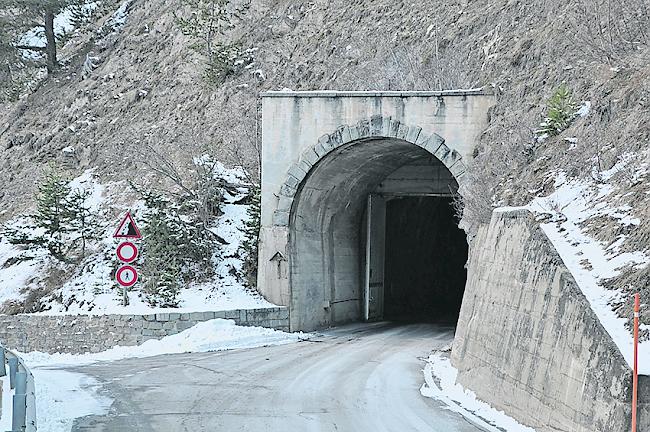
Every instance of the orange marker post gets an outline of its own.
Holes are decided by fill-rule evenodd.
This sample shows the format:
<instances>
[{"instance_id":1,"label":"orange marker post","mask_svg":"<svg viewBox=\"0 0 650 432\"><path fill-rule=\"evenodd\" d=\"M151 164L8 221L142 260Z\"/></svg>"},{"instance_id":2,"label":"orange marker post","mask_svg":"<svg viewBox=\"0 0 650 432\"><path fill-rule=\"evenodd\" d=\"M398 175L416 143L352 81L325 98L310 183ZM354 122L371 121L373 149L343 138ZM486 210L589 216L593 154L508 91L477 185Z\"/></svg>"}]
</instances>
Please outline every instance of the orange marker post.
<instances>
[{"instance_id":1,"label":"orange marker post","mask_svg":"<svg viewBox=\"0 0 650 432\"><path fill-rule=\"evenodd\" d=\"M632 432L637 432L637 406L638 384L638 339L639 327L640 305L640 296L638 292L634 296L634 348L633 371L633 384L632 407Z\"/></svg>"}]
</instances>

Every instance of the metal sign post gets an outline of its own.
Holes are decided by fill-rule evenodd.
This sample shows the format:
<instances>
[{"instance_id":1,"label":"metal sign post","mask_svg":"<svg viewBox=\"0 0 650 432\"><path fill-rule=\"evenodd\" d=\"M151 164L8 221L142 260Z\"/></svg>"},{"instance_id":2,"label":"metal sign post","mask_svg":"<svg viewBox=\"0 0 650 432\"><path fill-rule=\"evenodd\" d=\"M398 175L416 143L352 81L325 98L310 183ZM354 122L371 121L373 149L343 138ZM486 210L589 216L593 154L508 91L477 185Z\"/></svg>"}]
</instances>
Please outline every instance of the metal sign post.
<instances>
[{"instance_id":1,"label":"metal sign post","mask_svg":"<svg viewBox=\"0 0 650 432\"><path fill-rule=\"evenodd\" d=\"M634 343L633 368L633 384L632 407L632 432L637 432L637 416L638 394L638 348L639 328L640 306L640 294L636 293L634 296Z\"/></svg>"},{"instance_id":2,"label":"metal sign post","mask_svg":"<svg viewBox=\"0 0 650 432\"><path fill-rule=\"evenodd\" d=\"M132 265L124 265L117 270L115 278L123 290L123 305L127 306L129 302L128 297L128 288L132 286L137 282L138 276L137 270ZM116 230L113 237L119 239L140 239L142 237L133 217L130 212L127 212ZM125 241L118 245L116 252L118 259L123 263L128 264L136 260L138 253L138 249L136 245L130 241Z\"/></svg>"}]
</instances>

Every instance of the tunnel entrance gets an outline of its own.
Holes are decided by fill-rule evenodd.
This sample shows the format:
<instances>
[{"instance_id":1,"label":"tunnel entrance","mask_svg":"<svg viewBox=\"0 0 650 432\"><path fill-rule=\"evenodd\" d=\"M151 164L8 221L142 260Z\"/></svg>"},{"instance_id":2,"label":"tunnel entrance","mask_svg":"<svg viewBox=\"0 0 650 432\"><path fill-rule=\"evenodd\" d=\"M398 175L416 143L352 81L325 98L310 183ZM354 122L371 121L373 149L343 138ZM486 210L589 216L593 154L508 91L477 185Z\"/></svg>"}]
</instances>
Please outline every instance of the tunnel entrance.
<instances>
[{"instance_id":1,"label":"tunnel entrance","mask_svg":"<svg viewBox=\"0 0 650 432\"><path fill-rule=\"evenodd\" d=\"M466 271L465 266L468 250L465 234L457 225L452 199L448 197L414 196L410 197L397 197L386 202L385 280L384 307L384 319L398 321L433 322L456 325L466 282Z\"/></svg>"},{"instance_id":2,"label":"tunnel entrance","mask_svg":"<svg viewBox=\"0 0 650 432\"><path fill-rule=\"evenodd\" d=\"M457 226L450 198L458 190L458 183L449 168L435 155L421 147L399 139L380 138L355 141L340 147L326 155L313 166L298 189L291 210L289 222L289 268L291 329L310 330L353 321L398 320L449 322L455 324L464 290L467 247L465 235ZM282 278L282 255L275 254L271 263L277 267L277 277Z\"/></svg>"}]
</instances>

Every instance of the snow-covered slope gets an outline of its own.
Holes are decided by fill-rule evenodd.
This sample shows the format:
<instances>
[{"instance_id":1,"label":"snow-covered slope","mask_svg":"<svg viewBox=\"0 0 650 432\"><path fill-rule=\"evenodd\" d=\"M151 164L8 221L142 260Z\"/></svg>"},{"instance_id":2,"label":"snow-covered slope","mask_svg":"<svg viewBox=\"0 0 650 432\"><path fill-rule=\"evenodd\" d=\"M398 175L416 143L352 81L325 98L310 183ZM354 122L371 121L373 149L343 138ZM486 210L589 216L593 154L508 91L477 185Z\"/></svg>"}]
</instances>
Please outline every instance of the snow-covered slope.
<instances>
[{"instance_id":1,"label":"snow-covered slope","mask_svg":"<svg viewBox=\"0 0 650 432\"><path fill-rule=\"evenodd\" d=\"M119 203L119 196L126 186L123 182L112 182L100 184L93 170L88 170L68 184L74 189L81 189L91 192L85 204L95 214L100 216L102 238L95 244L91 245L88 255L79 264L66 264L51 258L45 249L30 249L10 244L6 238L0 239L0 279L3 283L0 292L0 304L23 301L34 292L43 291L39 314L145 314L163 311L174 312L227 310L245 308L260 308L273 306L254 291L243 286L241 248L244 224L248 217L248 205L239 203L249 192L245 182L244 173L241 168L226 169L223 165L217 163L218 175L230 184L240 185L235 193L224 191L222 214L216 221L212 230L226 243L213 255L214 275L209 281L191 283L182 289L179 296L180 304L177 308L155 308L148 305L140 295L138 283L129 292L129 306L122 306L122 295L114 279L116 265L115 248L119 242L112 236L120 217L127 209ZM137 218L145 210L143 202L139 201L130 207ZM19 218L8 226L20 227L25 218ZM52 274L56 274L59 282L51 283Z\"/></svg>"},{"instance_id":2,"label":"snow-covered slope","mask_svg":"<svg viewBox=\"0 0 650 432\"><path fill-rule=\"evenodd\" d=\"M547 196L536 198L523 208L537 214L542 228L568 268L602 324L615 342L629 365L633 365L633 339L629 328L630 314L622 314L617 310L622 304L629 311L633 301L631 293L645 290L646 286L607 287L606 282L620 275L622 270L626 268L637 270L647 269L650 264L650 256L646 253L647 244L638 244L638 250L626 251L622 248L631 230L637 229L642 221L633 215L634 208L628 205L615 206L616 190L611 183L612 177L626 168L630 160L623 158L614 167L598 174L598 182L592 180L568 179L565 173L559 171L555 176L554 192ZM608 242L598 240L590 229L591 224L603 217L621 227L620 233ZM635 170L636 181L647 182L648 168L646 164ZM650 358L650 339L640 343L640 358ZM650 362L640 362L640 373L650 375ZM507 211L514 208L504 207L495 211ZM642 325L641 329L647 331L648 325Z\"/></svg>"}]
</instances>

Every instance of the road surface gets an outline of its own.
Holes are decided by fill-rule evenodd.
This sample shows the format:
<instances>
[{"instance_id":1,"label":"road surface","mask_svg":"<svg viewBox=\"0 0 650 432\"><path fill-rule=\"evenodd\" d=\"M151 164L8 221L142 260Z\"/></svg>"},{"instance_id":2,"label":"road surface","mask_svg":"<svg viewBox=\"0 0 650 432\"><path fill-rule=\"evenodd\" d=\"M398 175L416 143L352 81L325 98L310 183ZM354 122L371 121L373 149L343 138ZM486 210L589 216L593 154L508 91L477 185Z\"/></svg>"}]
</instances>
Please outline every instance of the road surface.
<instances>
[{"instance_id":1,"label":"road surface","mask_svg":"<svg viewBox=\"0 0 650 432\"><path fill-rule=\"evenodd\" d=\"M380 323L353 325L327 331L311 341L288 345L210 353L170 355L105 363L79 367L74 370L94 377L104 384L101 392L115 400L106 416L88 416L76 420L72 430L88 432L158 431L163 432L189 431L322 432L338 431L347 432L407 432L416 431L439 432L472 432L484 430L447 410L438 402L421 396L419 390L423 382L423 359L432 350L449 344L453 337L452 329L427 324L399 325Z\"/></svg>"}]
</instances>

